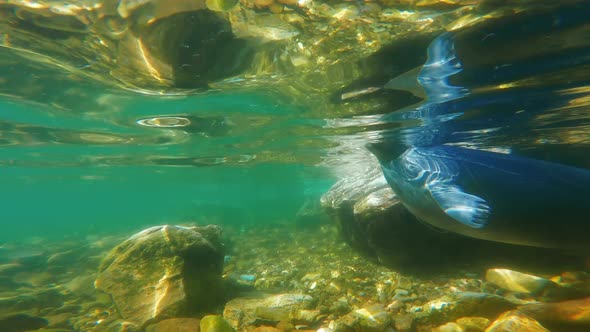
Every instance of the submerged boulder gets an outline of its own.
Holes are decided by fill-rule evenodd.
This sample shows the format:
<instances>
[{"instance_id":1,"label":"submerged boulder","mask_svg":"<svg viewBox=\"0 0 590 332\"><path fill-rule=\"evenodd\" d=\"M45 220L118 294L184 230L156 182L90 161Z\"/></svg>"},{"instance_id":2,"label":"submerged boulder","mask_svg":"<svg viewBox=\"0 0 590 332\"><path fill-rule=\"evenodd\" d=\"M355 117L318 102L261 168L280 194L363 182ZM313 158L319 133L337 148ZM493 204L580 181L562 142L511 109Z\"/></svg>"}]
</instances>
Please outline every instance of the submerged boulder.
<instances>
[{"instance_id":1,"label":"submerged boulder","mask_svg":"<svg viewBox=\"0 0 590 332\"><path fill-rule=\"evenodd\" d=\"M579 299L550 303L537 303L529 304L518 307L519 311L547 326L552 326L551 330L559 331L574 327L578 327L582 330L590 330L590 298Z\"/></svg>"},{"instance_id":2,"label":"submerged boulder","mask_svg":"<svg viewBox=\"0 0 590 332\"><path fill-rule=\"evenodd\" d=\"M532 318L517 311L508 311L496 319L491 325L486 328L485 332L549 332L549 330L544 327L538 322Z\"/></svg>"},{"instance_id":3,"label":"submerged boulder","mask_svg":"<svg viewBox=\"0 0 590 332\"><path fill-rule=\"evenodd\" d=\"M474 266L480 265L482 267L500 263L504 266L525 267L535 267L540 258L554 266L561 265L584 266L583 257L560 252L549 249L529 247L481 240L443 231L421 222L407 210L385 180L376 158L363 172L353 172L350 176L342 178L321 197L322 207L337 225L344 240L355 249L384 265L400 269L438 269L442 268L454 270L458 266L463 266L467 263Z\"/></svg>"},{"instance_id":4,"label":"submerged boulder","mask_svg":"<svg viewBox=\"0 0 590 332\"><path fill-rule=\"evenodd\" d=\"M321 198L322 206L337 224L341 234L346 242L359 251L383 264L397 268L416 265L426 266L430 263L436 264L445 263L443 257L453 257L453 261L465 254L460 246L470 244L474 240L453 234L436 231L420 222L407 210L387 183L376 160L374 165L369 167L365 172L361 172L340 180L326 193Z\"/></svg>"},{"instance_id":5,"label":"submerged boulder","mask_svg":"<svg viewBox=\"0 0 590 332\"><path fill-rule=\"evenodd\" d=\"M186 227L166 225L149 228L134 235L113 249L102 262L96 282L96 288L110 294L120 314L123 318L140 326L166 318L202 312L218 305L223 298L222 289L222 277L224 250L219 238L222 229L214 225L203 227Z\"/></svg>"}]
</instances>

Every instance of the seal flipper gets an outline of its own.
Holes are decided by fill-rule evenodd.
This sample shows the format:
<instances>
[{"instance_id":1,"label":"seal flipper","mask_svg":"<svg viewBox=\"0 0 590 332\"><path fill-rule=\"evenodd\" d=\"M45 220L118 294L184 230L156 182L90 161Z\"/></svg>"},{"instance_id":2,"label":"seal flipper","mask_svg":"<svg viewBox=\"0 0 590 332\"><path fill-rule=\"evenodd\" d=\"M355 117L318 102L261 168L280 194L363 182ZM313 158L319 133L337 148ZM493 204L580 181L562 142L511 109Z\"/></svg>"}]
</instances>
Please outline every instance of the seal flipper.
<instances>
[{"instance_id":1,"label":"seal flipper","mask_svg":"<svg viewBox=\"0 0 590 332\"><path fill-rule=\"evenodd\" d=\"M455 220L465 225L475 229L480 229L484 227L488 224L491 209L485 200L477 196L466 193L458 186L438 182L436 183L427 185L432 197L446 214Z\"/></svg>"}]
</instances>

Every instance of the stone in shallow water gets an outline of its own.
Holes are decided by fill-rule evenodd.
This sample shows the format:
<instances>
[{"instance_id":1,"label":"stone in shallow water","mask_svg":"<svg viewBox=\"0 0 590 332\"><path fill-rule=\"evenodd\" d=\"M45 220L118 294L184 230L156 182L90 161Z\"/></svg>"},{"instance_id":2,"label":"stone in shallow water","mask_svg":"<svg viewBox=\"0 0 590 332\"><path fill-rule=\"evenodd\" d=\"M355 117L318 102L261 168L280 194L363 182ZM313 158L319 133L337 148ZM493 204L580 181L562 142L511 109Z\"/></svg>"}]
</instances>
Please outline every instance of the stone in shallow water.
<instances>
[{"instance_id":1,"label":"stone in shallow water","mask_svg":"<svg viewBox=\"0 0 590 332\"><path fill-rule=\"evenodd\" d=\"M456 323L460 325L466 332L483 332L488 325L490 324L490 320L486 318L482 317L463 317L456 320Z\"/></svg>"},{"instance_id":2,"label":"stone in shallow water","mask_svg":"<svg viewBox=\"0 0 590 332\"><path fill-rule=\"evenodd\" d=\"M355 310L336 321L334 329L336 332L345 331L356 331L379 332L384 331L387 326L391 323L391 318L388 312L380 305L374 305Z\"/></svg>"},{"instance_id":3,"label":"stone in shallow water","mask_svg":"<svg viewBox=\"0 0 590 332\"><path fill-rule=\"evenodd\" d=\"M452 322L440 326L434 329L433 328L433 332L463 332L465 331L459 324Z\"/></svg>"},{"instance_id":4,"label":"stone in shallow water","mask_svg":"<svg viewBox=\"0 0 590 332\"><path fill-rule=\"evenodd\" d=\"M487 282L492 283L501 288L510 291L527 294L539 294L551 287L557 287L555 283L547 279L507 269L488 269L485 278Z\"/></svg>"},{"instance_id":5,"label":"stone in shallow water","mask_svg":"<svg viewBox=\"0 0 590 332\"><path fill-rule=\"evenodd\" d=\"M410 310L416 313L416 318L419 323L424 324L442 324L463 317L476 315L489 318L493 318L505 311L514 309L517 305L502 297L497 295L485 293L463 292L457 292L429 302L424 305L411 308Z\"/></svg>"},{"instance_id":6,"label":"stone in shallow water","mask_svg":"<svg viewBox=\"0 0 590 332\"><path fill-rule=\"evenodd\" d=\"M218 315L210 315L203 317L200 323L200 332L234 332L233 328L229 324L222 316Z\"/></svg>"},{"instance_id":7,"label":"stone in shallow water","mask_svg":"<svg viewBox=\"0 0 590 332\"><path fill-rule=\"evenodd\" d=\"M193 318L173 318L169 319L163 320L155 324L150 325L146 328L146 332L200 332L200 320Z\"/></svg>"},{"instance_id":8,"label":"stone in shallow water","mask_svg":"<svg viewBox=\"0 0 590 332\"><path fill-rule=\"evenodd\" d=\"M237 298L230 301L225 305L223 316L231 325L235 330L242 331L245 326L250 325L257 321L269 322L290 321L293 312L300 310L309 309L313 307L314 300L311 296L302 294L258 295L256 297L248 298Z\"/></svg>"},{"instance_id":9,"label":"stone in shallow water","mask_svg":"<svg viewBox=\"0 0 590 332\"><path fill-rule=\"evenodd\" d=\"M533 319L517 311L508 311L495 320L484 332L548 332L550 331L543 327L540 323Z\"/></svg>"},{"instance_id":10,"label":"stone in shallow water","mask_svg":"<svg viewBox=\"0 0 590 332\"><path fill-rule=\"evenodd\" d=\"M586 326L590 331L590 298L583 299L573 300L553 303L538 303L525 305L518 307L518 310L535 319L545 324L545 323L564 326Z\"/></svg>"},{"instance_id":11,"label":"stone in shallow water","mask_svg":"<svg viewBox=\"0 0 590 332\"><path fill-rule=\"evenodd\" d=\"M119 313L124 319L142 326L154 320L205 311L219 304L223 297L221 283L224 256L223 247L219 240L221 229L217 226L197 227L165 226L152 227L134 235L113 249L102 262L96 282L96 288L111 295Z\"/></svg>"}]
</instances>

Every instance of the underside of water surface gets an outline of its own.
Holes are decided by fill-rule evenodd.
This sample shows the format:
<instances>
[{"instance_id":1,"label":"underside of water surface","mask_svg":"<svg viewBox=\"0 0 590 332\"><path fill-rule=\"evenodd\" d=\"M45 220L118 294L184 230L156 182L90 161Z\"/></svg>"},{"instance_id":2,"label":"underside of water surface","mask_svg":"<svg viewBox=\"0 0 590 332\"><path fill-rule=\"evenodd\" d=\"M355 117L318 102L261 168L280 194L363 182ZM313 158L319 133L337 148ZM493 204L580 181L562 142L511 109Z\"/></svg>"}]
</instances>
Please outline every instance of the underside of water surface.
<instances>
[{"instance_id":1,"label":"underside of water surface","mask_svg":"<svg viewBox=\"0 0 590 332\"><path fill-rule=\"evenodd\" d=\"M590 329L590 71L590 5L583 1L407 0L352 1L292 0L85 0L49 1L0 0L0 261L0 331L150 331L315 331L320 332L465 331L585 331Z\"/></svg>"}]
</instances>

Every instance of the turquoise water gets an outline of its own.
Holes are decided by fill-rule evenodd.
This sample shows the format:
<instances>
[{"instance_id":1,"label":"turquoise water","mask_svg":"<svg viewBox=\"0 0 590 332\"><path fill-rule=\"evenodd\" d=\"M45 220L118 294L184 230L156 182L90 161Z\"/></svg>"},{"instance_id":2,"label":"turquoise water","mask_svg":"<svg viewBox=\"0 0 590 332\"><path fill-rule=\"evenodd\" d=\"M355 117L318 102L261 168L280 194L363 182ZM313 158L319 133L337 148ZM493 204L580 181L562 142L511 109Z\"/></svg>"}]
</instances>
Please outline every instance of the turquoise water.
<instances>
[{"instance_id":1,"label":"turquoise water","mask_svg":"<svg viewBox=\"0 0 590 332\"><path fill-rule=\"evenodd\" d=\"M293 104L279 103L276 98L253 94L245 95L205 95L190 97L162 98L129 94L118 97L125 102L123 106L117 103L117 111L80 109L69 112L39 105L28 105L18 101L3 100L1 107L3 112L3 136L1 190L4 216L8 222L2 240L34 236L60 236L78 234L129 231L156 224L189 222L235 224L264 223L293 218L306 199L317 199L331 184L331 177L301 163L258 162L256 155L260 148L231 148L238 144L267 145L275 149L285 143L263 141L279 126L284 126L290 114L295 112ZM145 127L138 124L141 119L167 115L187 117L196 116L195 132L172 128ZM219 121L232 122L229 129L222 128L219 136L208 136L217 128L198 127L203 116L216 117ZM260 129L256 127L255 121L268 122Z\"/></svg>"}]
</instances>

